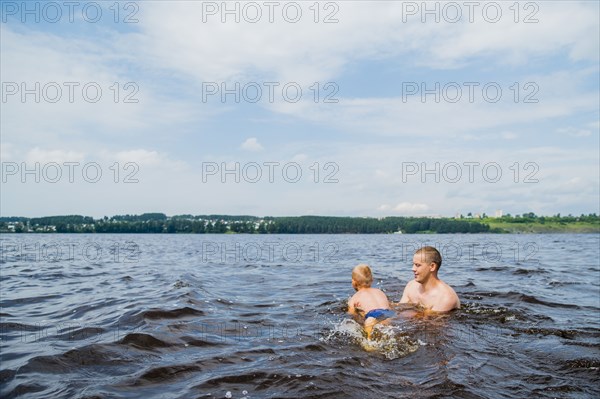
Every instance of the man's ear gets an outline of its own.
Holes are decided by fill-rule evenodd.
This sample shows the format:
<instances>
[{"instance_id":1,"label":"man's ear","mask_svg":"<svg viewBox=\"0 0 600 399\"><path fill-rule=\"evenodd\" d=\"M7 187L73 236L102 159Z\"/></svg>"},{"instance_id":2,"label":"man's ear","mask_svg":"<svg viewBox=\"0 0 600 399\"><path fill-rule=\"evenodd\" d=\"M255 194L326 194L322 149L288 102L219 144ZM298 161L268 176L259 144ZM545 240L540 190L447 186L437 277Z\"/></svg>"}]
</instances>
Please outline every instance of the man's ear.
<instances>
[{"instance_id":1,"label":"man's ear","mask_svg":"<svg viewBox=\"0 0 600 399\"><path fill-rule=\"evenodd\" d=\"M431 262L430 265L430 271L433 272L437 270L437 264L435 262Z\"/></svg>"}]
</instances>

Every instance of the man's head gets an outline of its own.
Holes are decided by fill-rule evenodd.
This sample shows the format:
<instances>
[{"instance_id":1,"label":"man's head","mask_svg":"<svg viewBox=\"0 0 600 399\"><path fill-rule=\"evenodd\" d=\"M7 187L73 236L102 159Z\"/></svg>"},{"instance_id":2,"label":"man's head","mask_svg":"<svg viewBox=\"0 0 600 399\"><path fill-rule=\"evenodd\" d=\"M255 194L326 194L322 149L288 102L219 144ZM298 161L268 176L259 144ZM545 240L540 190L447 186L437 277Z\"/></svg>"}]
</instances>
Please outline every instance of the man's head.
<instances>
[{"instance_id":1,"label":"man's head","mask_svg":"<svg viewBox=\"0 0 600 399\"><path fill-rule=\"evenodd\" d=\"M442 263L442 256L436 248L429 246L425 246L416 251L413 257L413 271L415 275L415 280L420 283L425 283L432 274L437 278L437 273Z\"/></svg>"},{"instance_id":2,"label":"man's head","mask_svg":"<svg viewBox=\"0 0 600 399\"><path fill-rule=\"evenodd\" d=\"M368 288L371 286L373 279L371 270L369 266L365 264L360 264L353 268L352 275L352 283L353 287L357 290L363 288Z\"/></svg>"}]
</instances>

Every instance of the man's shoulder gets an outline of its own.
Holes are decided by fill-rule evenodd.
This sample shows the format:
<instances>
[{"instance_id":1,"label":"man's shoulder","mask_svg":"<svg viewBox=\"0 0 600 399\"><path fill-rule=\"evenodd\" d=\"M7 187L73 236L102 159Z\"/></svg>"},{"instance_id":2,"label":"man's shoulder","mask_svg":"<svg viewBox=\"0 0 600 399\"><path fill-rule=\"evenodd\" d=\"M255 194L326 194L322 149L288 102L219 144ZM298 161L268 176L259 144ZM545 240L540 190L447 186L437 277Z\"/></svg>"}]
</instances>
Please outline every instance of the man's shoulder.
<instances>
[{"instance_id":1,"label":"man's shoulder","mask_svg":"<svg viewBox=\"0 0 600 399\"><path fill-rule=\"evenodd\" d=\"M457 296L457 295L454 289L448 284L442 281L443 284L442 284L444 291L445 291L449 294L451 294L455 296Z\"/></svg>"},{"instance_id":2,"label":"man's shoulder","mask_svg":"<svg viewBox=\"0 0 600 399\"><path fill-rule=\"evenodd\" d=\"M460 307L460 301L454 289L447 283L443 282L443 289L442 302L449 310Z\"/></svg>"}]
</instances>

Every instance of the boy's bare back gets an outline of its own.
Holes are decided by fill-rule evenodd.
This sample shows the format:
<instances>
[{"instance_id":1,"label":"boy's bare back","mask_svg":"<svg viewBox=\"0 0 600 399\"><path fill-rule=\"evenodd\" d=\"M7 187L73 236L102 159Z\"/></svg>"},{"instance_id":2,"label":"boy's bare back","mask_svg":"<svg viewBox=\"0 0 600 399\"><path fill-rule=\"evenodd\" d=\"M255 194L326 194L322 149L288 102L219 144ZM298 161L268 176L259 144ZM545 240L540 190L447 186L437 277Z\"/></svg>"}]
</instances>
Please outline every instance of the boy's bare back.
<instances>
[{"instance_id":1,"label":"boy's bare back","mask_svg":"<svg viewBox=\"0 0 600 399\"><path fill-rule=\"evenodd\" d=\"M348 301L348 312L353 315L358 315L363 316L373 309L389 309L390 307L387 297L384 292L376 288L362 288L354 294Z\"/></svg>"}]
</instances>

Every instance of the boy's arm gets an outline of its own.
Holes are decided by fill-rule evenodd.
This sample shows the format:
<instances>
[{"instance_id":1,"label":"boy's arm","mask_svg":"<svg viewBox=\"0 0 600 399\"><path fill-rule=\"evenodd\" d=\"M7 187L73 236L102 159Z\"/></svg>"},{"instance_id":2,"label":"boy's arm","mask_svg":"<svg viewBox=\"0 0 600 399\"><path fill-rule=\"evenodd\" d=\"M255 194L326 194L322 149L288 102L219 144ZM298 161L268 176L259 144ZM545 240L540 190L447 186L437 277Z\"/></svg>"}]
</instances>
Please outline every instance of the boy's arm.
<instances>
[{"instance_id":1,"label":"boy's arm","mask_svg":"<svg viewBox=\"0 0 600 399\"><path fill-rule=\"evenodd\" d=\"M359 300L361 296L357 294L356 294L350 298L348 302L348 313L354 317L356 319L358 319L363 316L364 312L364 311L361 304Z\"/></svg>"},{"instance_id":2,"label":"boy's arm","mask_svg":"<svg viewBox=\"0 0 600 399\"><path fill-rule=\"evenodd\" d=\"M351 315L356 315L356 310L354 304L354 296L352 296L348 301L348 313Z\"/></svg>"}]
</instances>

